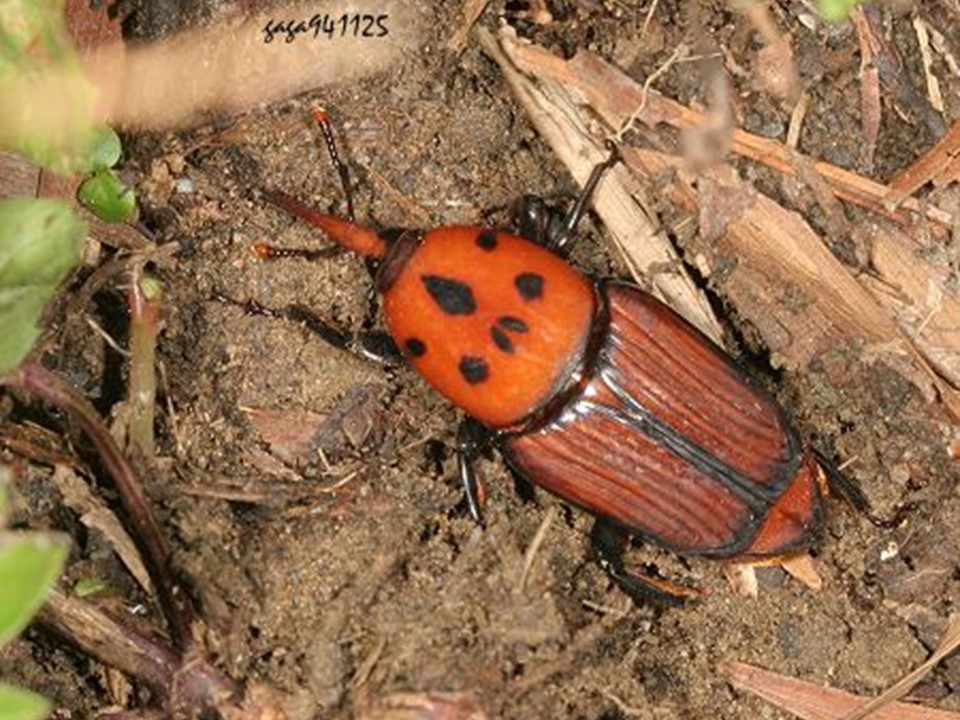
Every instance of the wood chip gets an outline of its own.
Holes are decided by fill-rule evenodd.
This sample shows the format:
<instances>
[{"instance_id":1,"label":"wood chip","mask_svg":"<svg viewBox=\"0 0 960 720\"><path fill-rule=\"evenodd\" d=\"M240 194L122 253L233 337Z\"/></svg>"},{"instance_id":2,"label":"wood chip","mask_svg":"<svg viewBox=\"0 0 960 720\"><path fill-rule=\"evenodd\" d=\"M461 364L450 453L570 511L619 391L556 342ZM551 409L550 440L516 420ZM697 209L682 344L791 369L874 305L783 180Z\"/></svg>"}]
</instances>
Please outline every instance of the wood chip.
<instances>
[{"instance_id":1,"label":"wood chip","mask_svg":"<svg viewBox=\"0 0 960 720\"><path fill-rule=\"evenodd\" d=\"M728 563L723 566L724 574L736 594L742 597L757 598L759 594L759 588L755 566L748 563Z\"/></svg>"},{"instance_id":2,"label":"wood chip","mask_svg":"<svg viewBox=\"0 0 960 720\"><path fill-rule=\"evenodd\" d=\"M930 181L942 186L955 179L960 165L960 119L951 126L949 130L939 141L912 164L892 178L889 184L889 190L884 200L888 208L894 208L903 204L907 198Z\"/></svg>"},{"instance_id":3,"label":"wood chip","mask_svg":"<svg viewBox=\"0 0 960 720\"><path fill-rule=\"evenodd\" d=\"M857 32L861 53L860 72L861 120L864 143L861 147L859 166L864 172L871 173L874 167L874 159L881 120L881 99L879 73L875 61L870 25L863 16L863 11L857 8L851 13L851 19Z\"/></svg>"},{"instance_id":4,"label":"wood chip","mask_svg":"<svg viewBox=\"0 0 960 720\"><path fill-rule=\"evenodd\" d=\"M960 388L960 299L947 285L951 271L948 265L938 268L924 260L926 248L913 237L896 228L877 223L873 223L857 229L870 239L870 263L877 276L865 276L861 281L888 310L899 326L939 374L955 388Z\"/></svg>"},{"instance_id":5,"label":"wood chip","mask_svg":"<svg viewBox=\"0 0 960 720\"><path fill-rule=\"evenodd\" d=\"M928 98L932 107L942 114L946 111L942 95L940 91L939 81L932 71L933 59L930 43L930 38L926 22L921 17L914 17L912 24L914 28L922 58Z\"/></svg>"},{"instance_id":6,"label":"wood chip","mask_svg":"<svg viewBox=\"0 0 960 720\"><path fill-rule=\"evenodd\" d=\"M461 24L449 39L446 44L446 48L452 52L459 53L465 46L472 28L488 4L490 0L466 0L463 6L461 13L462 19Z\"/></svg>"},{"instance_id":7,"label":"wood chip","mask_svg":"<svg viewBox=\"0 0 960 720\"><path fill-rule=\"evenodd\" d=\"M647 99L639 120L651 128L663 123L681 130L701 125L707 121L705 114L687 107L652 90L645 94L642 86L597 56L587 52L578 53L573 59L566 61L536 46L520 45L507 36L502 40L508 48L517 69L534 75L543 83L550 81L566 86L594 110L610 128L617 128ZM834 190L840 198L868 208L878 214L909 226L919 217L924 217L942 226L941 233L952 228L953 217L951 213L931 205L922 204L908 197L898 210L888 209L885 202L888 192L886 185L831 164L811 159L814 169ZM731 138L731 151L788 175L796 175L794 151L779 141L736 129Z\"/></svg>"},{"instance_id":8,"label":"wood chip","mask_svg":"<svg viewBox=\"0 0 960 720\"><path fill-rule=\"evenodd\" d=\"M784 570L811 590L818 591L822 589L823 581L817 569L813 559L809 554L805 554L786 559L780 563Z\"/></svg>"}]
</instances>

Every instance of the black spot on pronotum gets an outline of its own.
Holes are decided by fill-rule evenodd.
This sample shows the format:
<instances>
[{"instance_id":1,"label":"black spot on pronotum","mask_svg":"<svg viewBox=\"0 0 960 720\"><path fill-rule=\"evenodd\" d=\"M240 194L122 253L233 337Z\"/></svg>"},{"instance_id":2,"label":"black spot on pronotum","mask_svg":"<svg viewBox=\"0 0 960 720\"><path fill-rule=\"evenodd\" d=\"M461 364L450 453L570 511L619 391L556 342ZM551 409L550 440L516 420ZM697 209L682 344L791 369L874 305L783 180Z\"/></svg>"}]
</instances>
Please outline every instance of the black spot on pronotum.
<instances>
[{"instance_id":1,"label":"black spot on pronotum","mask_svg":"<svg viewBox=\"0 0 960 720\"><path fill-rule=\"evenodd\" d=\"M497 320L497 324L501 327L515 333L524 333L528 332L529 328L526 322L518 318L511 316L502 316Z\"/></svg>"},{"instance_id":2,"label":"black spot on pronotum","mask_svg":"<svg viewBox=\"0 0 960 720\"><path fill-rule=\"evenodd\" d=\"M475 385L486 380L489 374L489 370L486 361L482 358L467 356L463 356L459 364L459 371L468 384Z\"/></svg>"},{"instance_id":3,"label":"black spot on pronotum","mask_svg":"<svg viewBox=\"0 0 960 720\"><path fill-rule=\"evenodd\" d=\"M543 290L544 280L541 275L534 273L521 273L515 277L514 283L521 296L524 300L531 301L541 297Z\"/></svg>"},{"instance_id":4,"label":"black spot on pronotum","mask_svg":"<svg viewBox=\"0 0 960 720\"><path fill-rule=\"evenodd\" d=\"M423 275L422 280L429 294L446 314L453 315L469 315L474 313L476 309L476 302L472 291L469 285L457 280L434 275Z\"/></svg>"},{"instance_id":5,"label":"black spot on pronotum","mask_svg":"<svg viewBox=\"0 0 960 720\"><path fill-rule=\"evenodd\" d=\"M417 338L410 338L405 341L406 349L410 356L417 358L422 357L427 351L427 346L423 341Z\"/></svg>"},{"instance_id":6,"label":"black spot on pronotum","mask_svg":"<svg viewBox=\"0 0 960 720\"><path fill-rule=\"evenodd\" d=\"M492 251L496 248L497 244L496 232L491 230L487 230L480 233L476 238L475 242L477 246L486 251Z\"/></svg>"},{"instance_id":7,"label":"black spot on pronotum","mask_svg":"<svg viewBox=\"0 0 960 720\"><path fill-rule=\"evenodd\" d=\"M507 353L513 353L514 348L513 343L504 331L493 325L490 330L491 336L496 346L501 350Z\"/></svg>"}]
</instances>

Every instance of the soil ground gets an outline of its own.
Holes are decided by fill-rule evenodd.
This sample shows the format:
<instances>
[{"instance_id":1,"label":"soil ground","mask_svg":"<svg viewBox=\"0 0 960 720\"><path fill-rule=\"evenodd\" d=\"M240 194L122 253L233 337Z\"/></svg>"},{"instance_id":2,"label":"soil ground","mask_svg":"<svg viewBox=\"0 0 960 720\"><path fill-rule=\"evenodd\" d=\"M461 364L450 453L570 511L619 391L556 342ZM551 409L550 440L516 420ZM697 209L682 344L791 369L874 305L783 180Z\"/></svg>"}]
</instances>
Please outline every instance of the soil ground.
<instances>
[{"instance_id":1,"label":"soil ground","mask_svg":"<svg viewBox=\"0 0 960 720\"><path fill-rule=\"evenodd\" d=\"M780 719L780 710L731 689L717 667L734 659L866 695L879 692L926 658L955 607L957 595L955 470L928 402L897 374L842 347L817 361L809 374L774 373L758 346L730 346L778 395L804 435L843 457L860 457L850 471L882 513L906 501L918 503L904 527L881 530L830 500L825 538L815 556L825 587L812 592L777 568L761 568L759 598L740 598L725 580L721 565L636 546L629 558L708 592L684 610L636 606L614 587L591 559L587 542L591 518L517 485L496 454L478 464L488 491L485 529L460 512L454 445L458 415L408 369L387 369L329 346L296 324L259 317L210 299L215 291L277 307L304 304L347 329L367 327L371 281L362 264L345 253L322 261L257 262L250 249L256 241L321 248L328 242L259 199L261 188L282 188L324 209L342 210L342 193L307 110L318 101L330 110L355 180L358 216L379 226L496 222L522 193L568 198L576 189L517 107L495 65L470 42L459 55L440 49L461 22L459 3L438 3L424 49L384 74L347 87L335 87L189 132L126 138L126 170L137 178L145 222L161 239L180 241L183 251L159 271L167 289L166 326L158 349L167 374L160 421L161 469L149 488L207 625L206 643L224 670L240 680L272 686L287 694L292 719L353 717L369 704L394 692L468 691L491 718ZM776 3L776 20L791 34L797 66L813 97L799 148L808 155L855 169L861 142L858 43L851 26L809 28L798 20L804 3ZM564 55L583 48L620 60L639 81L650 75L691 30L679 1L659 2L644 46L630 58L623 53L646 19L647 4L584 1L549 3L555 20L543 26L515 19L519 32ZM0 670L55 698L59 717L89 717L112 701L103 671L41 631L33 631L0 664ZM737 107L747 130L782 138L790 113L752 86L759 43L750 22L719 1L702 7L708 30L736 67ZM108 578L121 597L130 584L102 540L83 530L58 501L41 466L23 480L35 519L70 529L77 539L76 561ZM874 175L881 181L908 164L935 141L921 122L885 105ZM106 410L118 391L103 373L118 362L92 343L63 349L62 369ZM922 67L907 8L884 9L910 79L922 90ZM595 274L623 274L593 220L573 259ZM945 707L960 708L960 663L947 661L919 690ZM656 85L663 93L688 104L706 102L701 77L674 67ZM554 517L522 586L523 556L551 506ZM735 337L750 337L721 297L714 297ZM745 165L742 170L783 203L772 177ZM304 428L319 428L319 441L305 448L290 438ZM491 27L502 20L505 6L494 1L480 20ZM943 72L956 116L958 80ZM106 325L110 299L88 311Z\"/></svg>"}]
</instances>

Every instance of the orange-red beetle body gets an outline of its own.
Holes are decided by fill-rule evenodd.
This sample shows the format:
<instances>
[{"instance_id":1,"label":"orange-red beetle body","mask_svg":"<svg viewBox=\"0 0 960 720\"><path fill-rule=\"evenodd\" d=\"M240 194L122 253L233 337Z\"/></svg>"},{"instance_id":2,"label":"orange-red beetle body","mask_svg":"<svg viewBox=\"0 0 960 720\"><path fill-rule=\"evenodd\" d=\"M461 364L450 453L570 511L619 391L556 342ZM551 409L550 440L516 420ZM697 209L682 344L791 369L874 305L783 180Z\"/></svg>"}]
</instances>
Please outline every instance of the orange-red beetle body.
<instances>
[{"instance_id":1,"label":"orange-red beetle body","mask_svg":"<svg viewBox=\"0 0 960 720\"><path fill-rule=\"evenodd\" d=\"M544 245L506 232L468 225L379 234L354 223L314 211L282 193L268 193L270 201L318 227L346 248L377 262L376 282L390 335L409 363L438 391L492 433L509 465L524 478L597 516L600 526L638 535L683 553L733 559L776 560L804 549L820 534L821 494L818 466L774 400L710 341L664 304L631 284L591 280ZM616 558L604 560L605 569L628 591L644 593ZM677 599L677 592L654 585L653 594L669 601ZM461 476L470 496L471 480L461 467Z\"/></svg>"},{"instance_id":2,"label":"orange-red beetle body","mask_svg":"<svg viewBox=\"0 0 960 720\"><path fill-rule=\"evenodd\" d=\"M683 553L757 559L783 556L804 547L819 526L820 504L816 465L784 418L777 404L699 332L663 304L631 284L595 283L543 246L511 234L478 227L449 227L403 235L385 259L378 279L388 330L410 363L438 392L499 435L500 445L511 466L530 481L601 517Z\"/></svg>"}]
</instances>

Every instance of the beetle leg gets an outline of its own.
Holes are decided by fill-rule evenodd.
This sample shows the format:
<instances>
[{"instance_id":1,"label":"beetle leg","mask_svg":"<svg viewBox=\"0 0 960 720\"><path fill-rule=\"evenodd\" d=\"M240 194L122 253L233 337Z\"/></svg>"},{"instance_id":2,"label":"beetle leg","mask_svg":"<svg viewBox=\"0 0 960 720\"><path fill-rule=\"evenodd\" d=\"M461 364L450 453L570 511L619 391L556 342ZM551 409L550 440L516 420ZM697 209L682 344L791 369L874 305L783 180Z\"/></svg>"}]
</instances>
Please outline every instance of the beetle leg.
<instances>
[{"instance_id":1,"label":"beetle leg","mask_svg":"<svg viewBox=\"0 0 960 720\"><path fill-rule=\"evenodd\" d=\"M513 216L517 234L521 237L543 246L550 247L550 237L558 232L563 217L561 213L551 206L540 196L527 194L520 197L514 207Z\"/></svg>"},{"instance_id":2,"label":"beetle leg","mask_svg":"<svg viewBox=\"0 0 960 720\"><path fill-rule=\"evenodd\" d=\"M247 314L283 319L298 323L317 335L327 343L339 349L347 351L389 367L402 365L403 357L392 338L387 333L380 331L372 331L351 332L336 327L322 318L311 310L301 305L289 305L281 309L267 307L255 300L240 301L215 291L211 298L216 301L241 307Z\"/></svg>"},{"instance_id":3,"label":"beetle leg","mask_svg":"<svg viewBox=\"0 0 960 720\"><path fill-rule=\"evenodd\" d=\"M814 449L813 453L825 477L827 489L833 494L839 497L849 504L852 508L865 517L875 526L886 529L898 527L908 513L916 509L916 505L909 502L897 507L891 517L881 517L874 512L869 501L858 484L852 480L840 470L834 462L818 449Z\"/></svg>"},{"instance_id":4,"label":"beetle leg","mask_svg":"<svg viewBox=\"0 0 960 720\"><path fill-rule=\"evenodd\" d=\"M585 213L604 174L621 159L618 148L611 143L609 157L594 167L586 183L574 203L561 222L547 226L550 233L546 245L557 253L563 256L567 255L576 237L574 232L580 220Z\"/></svg>"},{"instance_id":5,"label":"beetle leg","mask_svg":"<svg viewBox=\"0 0 960 720\"><path fill-rule=\"evenodd\" d=\"M464 491L464 499L470 515L478 524L483 525L483 516L482 512L485 499L485 491L481 482L477 479L473 465L478 455L486 449L490 441L490 433L478 421L468 417L459 424L457 435L457 453L459 478Z\"/></svg>"},{"instance_id":6,"label":"beetle leg","mask_svg":"<svg viewBox=\"0 0 960 720\"><path fill-rule=\"evenodd\" d=\"M630 573L624 567L623 554L629 534L624 529L607 519L597 518L591 532L591 543L599 564L613 581L636 602L642 604L652 602L659 604L680 607L687 600L699 594L695 589L684 587L668 581L650 576Z\"/></svg>"},{"instance_id":7,"label":"beetle leg","mask_svg":"<svg viewBox=\"0 0 960 720\"><path fill-rule=\"evenodd\" d=\"M566 256L575 239L574 232L605 172L621 159L616 146L611 146L611 154L606 160L594 167L583 189L568 212L563 213L548 205L542 197L531 195L524 195L519 200L514 213L514 218L517 228L517 234L524 238L537 243L562 256Z\"/></svg>"}]
</instances>

